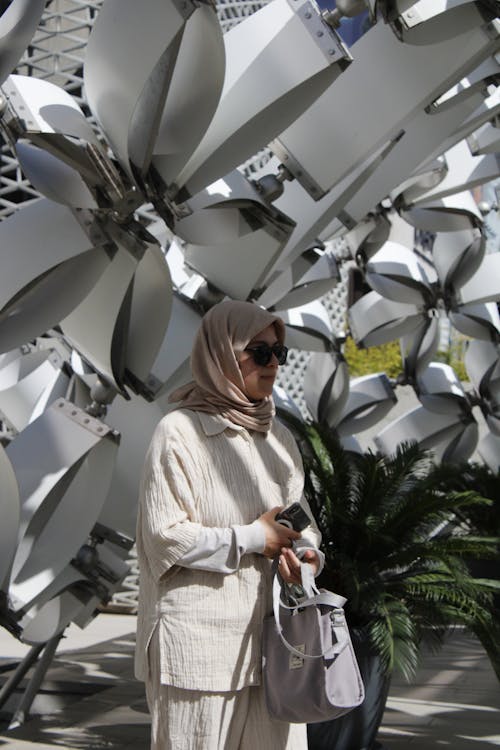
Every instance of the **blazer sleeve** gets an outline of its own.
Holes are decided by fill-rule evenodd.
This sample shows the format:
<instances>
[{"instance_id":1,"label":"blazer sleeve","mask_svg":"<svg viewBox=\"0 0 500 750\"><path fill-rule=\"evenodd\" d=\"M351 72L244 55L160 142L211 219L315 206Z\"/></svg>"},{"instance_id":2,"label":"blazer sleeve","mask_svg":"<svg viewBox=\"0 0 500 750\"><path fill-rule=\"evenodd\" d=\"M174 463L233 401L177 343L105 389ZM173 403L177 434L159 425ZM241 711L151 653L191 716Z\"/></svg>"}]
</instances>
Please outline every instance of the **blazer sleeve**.
<instances>
[{"instance_id":1,"label":"blazer sleeve","mask_svg":"<svg viewBox=\"0 0 500 750\"><path fill-rule=\"evenodd\" d=\"M194 488L191 482L196 480L196 475L189 469L187 456L179 443L174 440L167 440L162 430L158 428L154 435L146 457L141 481L137 527L137 537L153 576L157 580L173 567L183 555L195 545L201 532L202 525L192 520L195 516L195 501Z\"/></svg>"}]
</instances>

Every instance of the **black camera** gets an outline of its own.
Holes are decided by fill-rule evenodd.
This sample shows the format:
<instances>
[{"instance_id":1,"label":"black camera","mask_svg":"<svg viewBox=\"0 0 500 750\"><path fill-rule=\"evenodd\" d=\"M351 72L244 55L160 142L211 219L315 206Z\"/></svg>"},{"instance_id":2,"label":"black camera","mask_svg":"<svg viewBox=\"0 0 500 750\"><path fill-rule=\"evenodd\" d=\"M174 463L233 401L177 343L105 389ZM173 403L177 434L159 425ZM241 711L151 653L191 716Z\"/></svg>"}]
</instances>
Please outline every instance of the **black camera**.
<instances>
[{"instance_id":1,"label":"black camera","mask_svg":"<svg viewBox=\"0 0 500 750\"><path fill-rule=\"evenodd\" d=\"M297 501L276 515L275 520L280 523L299 532L301 531L311 524L311 520L300 504Z\"/></svg>"}]
</instances>

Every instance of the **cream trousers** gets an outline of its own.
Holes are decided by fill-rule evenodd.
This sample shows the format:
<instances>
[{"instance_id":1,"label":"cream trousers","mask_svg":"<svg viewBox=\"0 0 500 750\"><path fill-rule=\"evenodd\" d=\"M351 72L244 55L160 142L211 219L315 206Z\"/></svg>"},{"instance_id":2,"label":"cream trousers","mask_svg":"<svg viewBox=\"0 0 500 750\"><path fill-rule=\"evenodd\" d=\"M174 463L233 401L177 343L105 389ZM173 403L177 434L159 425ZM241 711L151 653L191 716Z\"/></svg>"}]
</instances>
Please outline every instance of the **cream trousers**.
<instances>
[{"instance_id":1,"label":"cream trousers","mask_svg":"<svg viewBox=\"0 0 500 750\"><path fill-rule=\"evenodd\" d=\"M146 694L151 717L151 750L307 750L307 733L305 724L290 724L274 720L270 717L266 707L263 686L253 686L232 692L206 692L182 689L160 683L159 666L159 655L153 638L150 644L149 663L149 678L146 682Z\"/></svg>"}]
</instances>

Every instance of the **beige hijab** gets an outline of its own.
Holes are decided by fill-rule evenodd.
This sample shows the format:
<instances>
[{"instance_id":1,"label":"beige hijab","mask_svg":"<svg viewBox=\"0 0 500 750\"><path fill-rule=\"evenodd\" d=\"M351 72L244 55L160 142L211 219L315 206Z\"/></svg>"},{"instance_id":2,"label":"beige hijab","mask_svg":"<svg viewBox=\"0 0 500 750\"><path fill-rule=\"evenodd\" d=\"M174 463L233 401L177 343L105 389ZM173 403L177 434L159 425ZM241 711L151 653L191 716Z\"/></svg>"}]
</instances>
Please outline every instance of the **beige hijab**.
<instances>
[{"instance_id":1,"label":"beige hijab","mask_svg":"<svg viewBox=\"0 0 500 750\"><path fill-rule=\"evenodd\" d=\"M245 386L238 364L235 352L242 351L255 336L270 325L274 325L279 343L283 344L285 336L285 326L281 319L252 303L239 301L226 301L216 305L203 317L200 329L196 335L191 356L191 366L193 381L179 388L170 395L169 402L180 402L176 408L185 408L223 416L232 422L248 429L266 432L270 429L275 411L273 399L269 397L254 403L245 395Z\"/></svg>"}]
</instances>

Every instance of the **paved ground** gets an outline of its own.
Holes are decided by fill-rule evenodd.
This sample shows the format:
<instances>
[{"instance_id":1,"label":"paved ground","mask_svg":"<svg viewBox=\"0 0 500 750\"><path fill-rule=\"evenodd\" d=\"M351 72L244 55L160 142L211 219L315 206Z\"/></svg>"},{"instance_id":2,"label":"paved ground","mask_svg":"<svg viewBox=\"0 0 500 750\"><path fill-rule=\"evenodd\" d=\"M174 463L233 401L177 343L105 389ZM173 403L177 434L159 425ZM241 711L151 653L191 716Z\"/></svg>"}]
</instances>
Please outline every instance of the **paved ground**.
<instances>
[{"instance_id":1,"label":"paved ground","mask_svg":"<svg viewBox=\"0 0 500 750\"><path fill-rule=\"evenodd\" d=\"M149 750L148 717L141 684L135 681L132 674L135 617L127 615L101 614L83 632L73 625L61 643L32 709L33 716L24 725L8 730L9 717L18 705L20 694L14 695L0 712L0 747L15 750L59 750L66 748L92 750ZM410 686L394 677L383 722L378 739L386 750L485 750L500 745L500 686L481 647L473 640L458 632L449 639L444 649L436 655L426 655L416 679ZM3 683L12 671L12 666L29 650L0 629L0 678Z\"/></svg>"}]
</instances>

